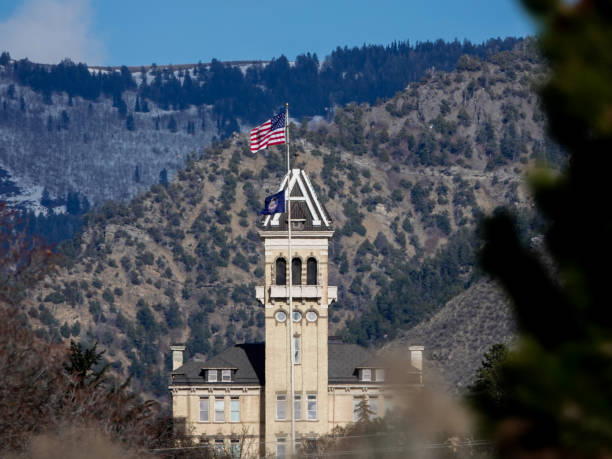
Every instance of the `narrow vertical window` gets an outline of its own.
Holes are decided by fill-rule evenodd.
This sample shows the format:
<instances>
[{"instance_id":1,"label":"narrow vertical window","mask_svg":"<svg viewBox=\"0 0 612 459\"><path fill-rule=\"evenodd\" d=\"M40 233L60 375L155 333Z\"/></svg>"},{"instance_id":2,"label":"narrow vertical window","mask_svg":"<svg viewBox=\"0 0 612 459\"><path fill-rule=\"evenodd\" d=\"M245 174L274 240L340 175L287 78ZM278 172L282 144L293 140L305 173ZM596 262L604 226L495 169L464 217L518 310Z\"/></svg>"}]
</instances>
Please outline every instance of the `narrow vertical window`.
<instances>
[{"instance_id":1,"label":"narrow vertical window","mask_svg":"<svg viewBox=\"0 0 612 459\"><path fill-rule=\"evenodd\" d=\"M295 394L294 397L294 419L297 420L301 420L302 416L302 398L301 394Z\"/></svg>"},{"instance_id":2,"label":"narrow vertical window","mask_svg":"<svg viewBox=\"0 0 612 459\"><path fill-rule=\"evenodd\" d=\"M238 439L231 439L230 442L230 454L232 458L240 458L241 456L240 440Z\"/></svg>"},{"instance_id":3,"label":"narrow vertical window","mask_svg":"<svg viewBox=\"0 0 612 459\"><path fill-rule=\"evenodd\" d=\"M225 450L224 440L222 439L216 439L214 443L214 446L215 456L221 456L224 454Z\"/></svg>"},{"instance_id":4,"label":"narrow vertical window","mask_svg":"<svg viewBox=\"0 0 612 459\"><path fill-rule=\"evenodd\" d=\"M292 284L295 285L300 285L302 284L301 280L302 278L302 262L300 258L293 258L292 263Z\"/></svg>"},{"instance_id":5,"label":"narrow vertical window","mask_svg":"<svg viewBox=\"0 0 612 459\"><path fill-rule=\"evenodd\" d=\"M217 370L208 370L208 382L217 382Z\"/></svg>"},{"instance_id":6,"label":"narrow vertical window","mask_svg":"<svg viewBox=\"0 0 612 459\"><path fill-rule=\"evenodd\" d=\"M307 399L307 412L308 420L316 420L317 418L317 395L315 394L308 394Z\"/></svg>"},{"instance_id":7,"label":"narrow vertical window","mask_svg":"<svg viewBox=\"0 0 612 459\"><path fill-rule=\"evenodd\" d=\"M231 397L230 402L230 422L240 422L240 398L238 397Z\"/></svg>"},{"instance_id":8,"label":"narrow vertical window","mask_svg":"<svg viewBox=\"0 0 612 459\"><path fill-rule=\"evenodd\" d=\"M209 398L207 397L201 397L199 401L199 421L204 422L208 422L209 420Z\"/></svg>"},{"instance_id":9,"label":"narrow vertical window","mask_svg":"<svg viewBox=\"0 0 612 459\"><path fill-rule=\"evenodd\" d=\"M276 441L276 458L279 459L285 459L286 457L287 452L286 447L286 438L284 437L278 437Z\"/></svg>"},{"instance_id":10,"label":"narrow vertical window","mask_svg":"<svg viewBox=\"0 0 612 459\"><path fill-rule=\"evenodd\" d=\"M376 369L375 372L375 377L377 382L381 382L385 381L385 370L383 369Z\"/></svg>"},{"instance_id":11,"label":"narrow vertical window","mask_svg":"<svg viewBox=\"0 0 612 459\"><path fill-rule=\"evenodd\" d=\"M287 416L286 415L286 410L287 398L285 394L277 394L276 399L276 419L279 420L286 420Z\"/></svg>"},{"instance_id":12,"label":"narrow vertical window","mask_svg":"<svg viewBox=\"0 0 612 459\"><path fill-rule=\"evenodd\" d=\"M225 402L224 398L220 398L216 397L214 400L215 420L215 422L225 422Z\"/></svg>"},{"instance_id":13,"label":"narrow vertical window","mask_svg":"<svg viewBox=\"0 0 612 459\"><path fill-rule=\"evenodd\" d=\"M222 370L222 382L230 382L231 380L231 370Z\"/></svg>"},{"instance_id":14,"label":"narrow vertical window","mask_svg":"<svg viewBox=\"0 0 612 459\"><path fill-rule=\"evenodd\" d=\"M379 404L378 397L371 397L373 396L369 397L369 407L371 414L371 419L376 419L379 415Z\"/></svg>"},{"instance_id":15,"label":"narrow vertical window","mask_svg":"<svg viewBox=\"0 0 612 459\"><path fill-rule=\"evenodd\" d=\"M278 258L276 261L276 267L275 265L276 273L275 271L276 277L276 285L286 285L286 260L283 258Z\"/></svg>"},{"instance_id":16,"label":"narrow vertical window","mask_svg":"<svg viewBox=\"0 0 612 459\"><path fill-rule=\"evenodd\" d=\"M293 363L296 364L300 364L301 362L301 357L300 338L298 337L294 337L293 340L294 347L293 352Z\"/></svg>"},{"instance_id":17,"label":"narrow vertical window","mask_svg":"<svg viewBox=\"0 0 612 459\"><path fill-rule=\"evenodd\" d=\"M390 396L385 396L384 399L384 414L386 415L391 412L394 408L394 401L392 397Z\"/></svg>"},{"instance_id":18,"label":"narrow vertical window","mask_svg":"<svg viewBox=\"0 0 612 459\"><path fill-rule=\"evenodd\" d=\"M353 397L353 420L354 422L358 422L359 420L361 408L361 404L364 400L364 398L362 397Z\"/></svg>"},{"instance_id":19,"label":"narrow vertical window","mask_svg":"<svg viewBox=\"0 0 612 459\"><path fill-rule=\"evenodd\" d=\"M363 369L361 370L362 374L362 381L371 381L371 369Z\"/></svg>"},{"instance_id":20,"label":"narrow vertical window","mask_svg":"<svg viewBox=\"0 0 612 459\"><path fill-rule=\"evenodd\" d=\"M307 259L307 285L316 285L318 284L317 279L317 260L312 257Z\"/></svg>"}]
</instances>

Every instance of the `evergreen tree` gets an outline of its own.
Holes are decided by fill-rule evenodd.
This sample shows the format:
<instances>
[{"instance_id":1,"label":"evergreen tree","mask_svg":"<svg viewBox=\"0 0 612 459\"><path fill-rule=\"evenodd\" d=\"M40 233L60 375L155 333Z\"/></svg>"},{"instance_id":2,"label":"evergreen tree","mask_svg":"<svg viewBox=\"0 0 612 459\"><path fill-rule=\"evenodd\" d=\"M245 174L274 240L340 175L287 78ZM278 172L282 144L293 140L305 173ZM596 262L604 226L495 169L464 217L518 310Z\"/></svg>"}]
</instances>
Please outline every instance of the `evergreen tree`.
<instances>
[{"instance_id":1,"label":"evergreen tree","mask_svg":"<svg viewBox=\"0 0 612 459\"><path fill-rule=\"evenodd\" d=\"M612 46L612 11L608 2L548 2L525 0L524 2L540 21L543 33L539 41L540 47L551 68L547 81L539 92L548 117L551 134L569 154L569 163L563 174L555 175L542 170L532 175L531 182L537 207L548 223L544 236L547 254L544 258L524 244L510 214L501 213L486 221L484 226L486 241L482 254L483 267L503 284L513 301L521 338L517 349L501 367L506 401L498 410L490 410L488 403L479 403L488 430L496 433L501 457L605 457L612 454L612 373L610 346L612 339L612 314L610 306L609 270L604 267L612 257L612 215L601 211L608 206L612 195L608 182L612 161L612 119L609 115L612 104L612 68L609 57Z\"/></svg>"}]
</instances>

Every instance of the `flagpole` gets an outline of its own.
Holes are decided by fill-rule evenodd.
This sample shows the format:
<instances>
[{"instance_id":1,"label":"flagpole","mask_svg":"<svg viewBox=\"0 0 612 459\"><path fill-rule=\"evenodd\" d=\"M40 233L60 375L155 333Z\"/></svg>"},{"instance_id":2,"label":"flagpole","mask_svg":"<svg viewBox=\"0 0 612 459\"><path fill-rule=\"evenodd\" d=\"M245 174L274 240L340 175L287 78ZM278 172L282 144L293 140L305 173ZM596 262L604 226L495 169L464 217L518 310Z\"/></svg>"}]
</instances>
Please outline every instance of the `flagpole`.
<instances>
[{"instance_id":1,"label":"flagpole","mask_svg":"<svg viewBox=\"0 0 612 459\"><path fill-rule=\"evenodd\" d=\"M291 203L289 186L291 181L292 172L290 166L289 139L289 119L288 110L289 104L286 103L285 131L286 141L287 166L288 170L287 195L286 198L288 205L288 243L289 283L289 335L290 333L289 341L290 359L289 357L290 369L290 403L291 425L291 446L292 456L295 456L295 412L294 365L294 330L293 313L292 290L292 245L291 210Z\"/></svg>"}]
</instances>

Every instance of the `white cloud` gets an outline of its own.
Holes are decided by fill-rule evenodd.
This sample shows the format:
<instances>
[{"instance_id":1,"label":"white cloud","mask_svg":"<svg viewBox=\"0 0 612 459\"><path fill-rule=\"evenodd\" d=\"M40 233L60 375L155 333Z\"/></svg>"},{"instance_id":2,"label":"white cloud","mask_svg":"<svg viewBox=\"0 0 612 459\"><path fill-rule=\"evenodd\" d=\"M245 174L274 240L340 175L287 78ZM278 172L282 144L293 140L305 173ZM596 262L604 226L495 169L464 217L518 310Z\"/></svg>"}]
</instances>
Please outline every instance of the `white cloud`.
<instances>
[{"instance_id":1,"label":"white cloud","mask_svg":"<svg viewBox=\"0 0 612 459\"><path fill-rule=\"evenodd\" d=\"M0 23L0 50L7 50L14 59L27 58L33 62L46 63L56 63L68 57L75 62L85 62L91 65L104 63L106 55L105 47L102 41L93 35L92 28L90 0L25 0L23 4L16 10L13 16Z\"/></svg>"}]
</instances>

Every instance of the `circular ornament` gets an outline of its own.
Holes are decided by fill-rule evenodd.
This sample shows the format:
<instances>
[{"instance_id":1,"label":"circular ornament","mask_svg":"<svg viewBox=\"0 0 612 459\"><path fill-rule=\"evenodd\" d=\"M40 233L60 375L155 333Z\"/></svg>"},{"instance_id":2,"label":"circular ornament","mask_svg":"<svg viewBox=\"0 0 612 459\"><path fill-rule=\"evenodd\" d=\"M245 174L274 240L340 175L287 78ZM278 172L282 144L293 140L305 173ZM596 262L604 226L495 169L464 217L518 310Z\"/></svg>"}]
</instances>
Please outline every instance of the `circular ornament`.
<instances>
[{"instance_id":1,"label":"circular ornament","mask_svg":"<svg viewBox=\"0 0 612 459\"><path fill-rule=\"evenodd\" d=\"M314 311L308 311L306 314L306 320L309 322L314 322L317 320L318 316L316 312Z\"/></svg>"},{"instance_id":2,"label":"circular ornament","mask_svg":"<svg viewBox=\"0 0 612 459\"><path fill-rule=\"evenodd\" d=\"M275 314L275 319L279 322L285 322L287 318L287 314L285 312L281 310L282 311L277 311Z\"/></svg>"}]
</instances>

